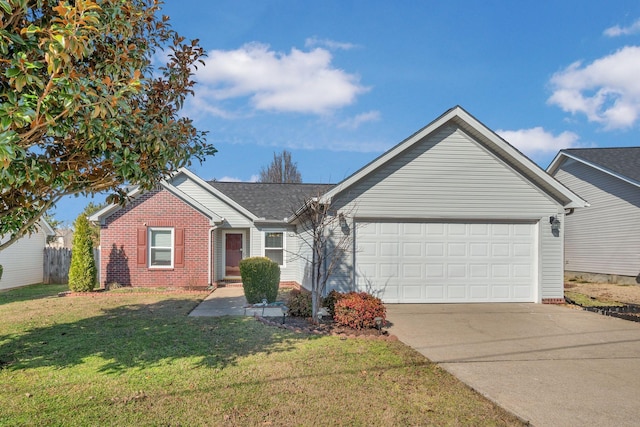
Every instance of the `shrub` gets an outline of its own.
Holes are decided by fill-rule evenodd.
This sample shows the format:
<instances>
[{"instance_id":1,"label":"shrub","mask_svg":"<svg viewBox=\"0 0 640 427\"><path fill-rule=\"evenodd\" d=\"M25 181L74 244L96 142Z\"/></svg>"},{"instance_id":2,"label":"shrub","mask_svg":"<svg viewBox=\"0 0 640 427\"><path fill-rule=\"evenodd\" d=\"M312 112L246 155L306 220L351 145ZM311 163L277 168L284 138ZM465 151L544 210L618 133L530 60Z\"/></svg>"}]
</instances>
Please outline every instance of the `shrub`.
<instances>
[{"instance_id":1,"label":"shrub","mask_svg":"<svg viewBox=\"0 0 640 427\"><path fill-rule=\"evenodd\" d=\"M335 304L335 308L334 319L338 324L356 329L373 328L377 326L375 320L376 316L382 318L382 324L385 325L386 313L386 308L380 299L364 292L350 292L342 296Z\"/></svg>"},{"instance_id":2,"label":"shrub","mask_svg":"<svg viewBox=\"0 0 640 427\"><path fill-rule=\"evenodd\" d=\"M74 231L72 257L69 272L69 287L71 291L78 292L89 292L93 290L95 286L97 278L97 272L93 255L93 243L91 237L90 225L88 219L81 213L77 218L74 224Z\"/></svg>"},{"instance_id":3,"label":"shrub","mask_svg":"<svg viewBox=\"0 0 640 427\"><path fill-rule=\"evenodd\" d=\"M336 302L340 300L346 294L333 290L323 299L323 305L327 310L330 316L334 318L335 310L335 306Z\"/></svg>"},{"instance_id":4,"label":"shrub","mask_svg":"<svg viewBox=\"0 0 640 427\"><path fill-rule=\"evenodd\" d=\"M290 291L287 299L286 304L289 309L289 315L295 317L302 317L307 318L312 316L312 298L310 293L301 291L301 290L294 289Z\"/></svg>"},{"instance_id":5,"label":"shrub","mask_svg":"<svg viewBox=\"0 0 640 427\"><path fill-rule=\"evenodd\" d=\"M3 267L4 266L0 265L0 280L1 280L3 272Z\"/></svg>"},{"instance_id":6,"label":"shrub","mask_svg":"<svg viewBox=\"0 0 640 427\"><path fill-rule=\"evenodd\" d=\"M266 257L252 257L241 260L239 265L243 286L245 296L249 304L253 304L258 303L265 299L270 303L276 301L280 279L280 269L278 264Z\"/></svg>"}]
</instances>

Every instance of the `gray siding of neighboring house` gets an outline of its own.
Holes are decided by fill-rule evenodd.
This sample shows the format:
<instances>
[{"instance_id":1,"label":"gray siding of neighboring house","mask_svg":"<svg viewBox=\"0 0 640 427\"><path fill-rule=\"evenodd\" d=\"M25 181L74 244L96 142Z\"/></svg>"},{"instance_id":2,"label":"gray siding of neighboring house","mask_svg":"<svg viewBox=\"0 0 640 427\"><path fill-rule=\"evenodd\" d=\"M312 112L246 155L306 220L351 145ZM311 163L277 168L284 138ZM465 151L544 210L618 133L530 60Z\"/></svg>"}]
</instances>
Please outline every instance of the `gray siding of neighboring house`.
<instances>
[{"instance_id":1,"label":"gray siding of neighboring house","mask_svg":"<svg viewBox=\"0 0 640 427\"><path fill-rule=\"evenodd\" d=\"M31 235L26 235L4 250L0 251L0 263L3 267L3 274L0 280L0 289L9 289L30 284L41 283L43 280L43 270L44 250L46 243L46 233L39 227L37 231ZM0 243L9 239L0 239Z\"/></svg>"},{"instance_id":2,"label":"gray siding of neighboring house","mask_svg":"<svg viewBox=\"0 0 640 427\"><path fill-rule=\"evenodd\" d=\"M334 206L345 212L354 212L355 219L412 219L447 222L453 220L503 221L507 222L522 221L538 224L538 299L563 298L563 244L562 233L553 236L549 222L549 216L564 213L562 206L496 157L472 137L457 127L448 125L431 134L348 189L336 200ZM336 286L344 286L344 278L338 276ZM348 262L351 270L353 262L349 258Z\"/></svg>"},{"instance_id":3,"label":"gray siding of neighboring house","mask_svg":"<svg viewBox=\"0 0 640 427\"><path fill-rule=\"evenodd\" d=\"M554 176L562 183L590 203L590 207L577 210L566 218L565 249L566 269L570 271L631 276L637 276L640 272L640 188L613 176L571 159L567 159L560 166Z\"/></svg>"}]
</instances>

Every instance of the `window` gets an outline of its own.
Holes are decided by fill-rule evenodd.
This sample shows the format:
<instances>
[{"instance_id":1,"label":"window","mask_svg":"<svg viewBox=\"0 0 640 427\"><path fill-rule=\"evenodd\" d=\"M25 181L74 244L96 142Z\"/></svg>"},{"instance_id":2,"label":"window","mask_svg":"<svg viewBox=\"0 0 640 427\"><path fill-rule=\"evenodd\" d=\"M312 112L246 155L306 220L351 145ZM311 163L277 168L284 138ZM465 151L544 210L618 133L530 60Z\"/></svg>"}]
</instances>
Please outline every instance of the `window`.
<instances>
[{"instance_id":1,"label":"window","mask_svg":"<svg viewBox=\"0 0 640 427\"><path fill-rule=\"evenodd\" d=\"M173 229L169 228L149 228L149 267L169 268L173 268L173 258L174 242Z\"/></svg>"},{"instance_id":2,"label":"window","mask_svg":"<svg viewBox=\"0 0 640 427\"><path fill-rule=\"evenodd\" d=\"M284 266L284 232L265 232L265 256L272 260L272 261L277 262L279 266Z\"/></svg>"}]
</instances>

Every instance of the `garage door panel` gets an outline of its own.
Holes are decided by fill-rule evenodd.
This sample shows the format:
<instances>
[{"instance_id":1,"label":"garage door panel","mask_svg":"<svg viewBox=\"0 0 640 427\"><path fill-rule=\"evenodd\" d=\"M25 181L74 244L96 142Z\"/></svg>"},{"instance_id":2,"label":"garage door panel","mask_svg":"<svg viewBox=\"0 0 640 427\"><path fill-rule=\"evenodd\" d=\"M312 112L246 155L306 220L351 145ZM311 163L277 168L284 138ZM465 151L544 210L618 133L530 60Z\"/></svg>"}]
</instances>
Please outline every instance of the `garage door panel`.
<instances>
[{"instance_id":1,"label":"garage door panel","mask_svg":"<svg viewBox=\"0 0 640 427\"><path fill-rule=\"evenodd\" d=\"M469 286L470 298L475 299L488 300L489 292L489 286L486 284L482 285L475 285Z\"/></svg>"},{"instance_id":2,"label":"garage door panel","mask_svg":"<svg viewBox=\"0 0 640 427\"><path fill-rule=\"evenodd\" d=\"M467 301L467 286L463 284L455 283L451 283L453 284L449 284L445 287L447 299L450 300Z\"/></svg>"},{"instance_id":3,"label":"garage door panel","mask_svg":"<svg viewBox=\"0 0 640 427\"><path fill-rule=\"evenodd\" d=\"M470 264L469 269L470 277L474 279L488 278L489 276L489 266L486 264Z\"/></svg>"},{"instance_id":4,"label":"garage door panel","mask_svg":"<svg viewBox=\"0 0 640 427\"><path fill-rule=\"evenodd\" d=\"M429 257L441 257L445 255L444 244L442 243L426 243L426 256Z\"/></svg>"},{"instance_id":5,"label":"garage door panel","mask_svg":"<svg viewBox=\"0 0 640 427\"><path fill-rule=\"evenodd\" d=\"M364 278L369 287L380 290L383 300L390 302L431 302L534 301L536 296L535 289L537 271L535 267L537 250L534 224L472 223L458 223L370 222L358 224L356 235L357 251L355 255L358 286L364 290Z\"/></svg>"},{"instance_id":6,"label":"garage door panel","mask_svg":"<svg viewBox=\"0 0 640 427\"><path fill-rule=\"evenodd\" d=\"M423 245L419 242L406 242L402 244L402 257L422 257L423 255L422 251Z\"/></svg>"},{"instance_id":7,"label":"garage door panel","mask_svg":"<svg viewBox=\"0 0 640 427\"><path fill-rule=\"evenodd\" d=\"M470 249L469 254L472 257L485 257L489 256L489 244L487 243L470 243L469 248Z\"/></svg>"},{"instance_id":8,"label":"garage door panel","mask_svg":"<svg viewBox=\"0 0 640 427\"><path fill-rule=\"evenodd\" d=\"M494 284L491 288L491 298L494 300L508 300L511 296L511 289L509 285L508 284L500 285L496 285Z\"/></svg>"},{"instance_id":9,"label":"garage door panel","mask_svg":"<svg viewBox=\"0 0 640 427\"><path fill-rule=\"evenodd\" d=\"M516 257L531 257L532 253L532 246L531 244L523 243L516 243L514 244L513 245L513 256Z\"/></svg>"},{"instance_id":10,"label":"garage door panel","mask_svg":"<svg viewBox=\"0 0 640 427\"><path fill-rule=\"evenodd\" d=\"M467 255L467 244L465 243L451 243L447 244L447 256L450 257L466 257Z\"/></svg>"},{"instance_id":11,"label":"garage door panel","mask_svg":"<svg viewBox=\"0 0 640 427\"><path fill-rule=\"evenodd\" d=\"M416 264L402 263L402 277L410 279L423 279L422 264Z\"/></svg>"},{"instance_id":12,"label":"garage door panel","mask_svg":"<svg viewBox=\"0 0 640 427\"><path fill-rule=\"evenodd\" d=\"M402 287L402 292L403 300L408 300L421 301L423 298L422 292L424 287L416 285L407 285Z\"/></svg>"}]
</instances>

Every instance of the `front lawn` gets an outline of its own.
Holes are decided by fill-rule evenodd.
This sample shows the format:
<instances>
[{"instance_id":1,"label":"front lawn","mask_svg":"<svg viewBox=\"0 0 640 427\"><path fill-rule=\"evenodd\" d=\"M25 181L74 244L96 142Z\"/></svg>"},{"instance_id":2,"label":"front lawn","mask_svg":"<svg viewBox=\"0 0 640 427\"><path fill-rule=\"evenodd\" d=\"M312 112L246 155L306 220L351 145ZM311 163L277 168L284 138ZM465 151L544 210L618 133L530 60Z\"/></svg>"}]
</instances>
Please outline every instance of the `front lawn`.
<instances>
[{"instance_id":1,"label":"front lawn","mask_svg":"<svg viewBox=\"0 0 640 427\"><path fill-rule=\"evenodd\" d=\"M519 420L497 407L415 352L398 342L302 335L264 325L251 318L190 318L186 316L205 295L172 293L143 294L104 293L83 297L56 297L67 287L40 285L0 293L0 425L219 425L223 426L360 425L522 425Z\"/></svg>"}]
</instances>

